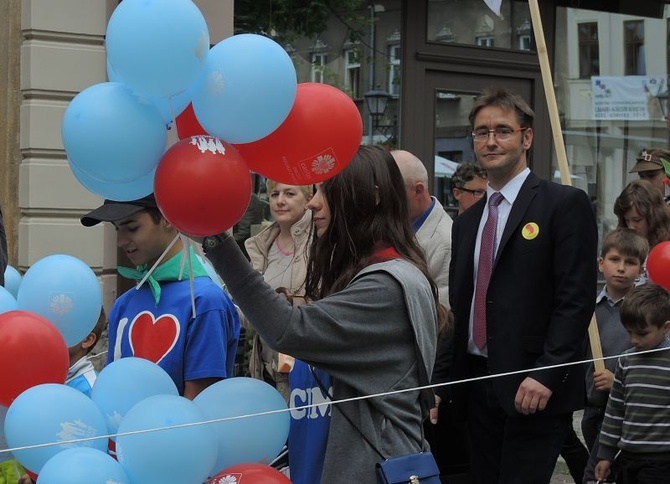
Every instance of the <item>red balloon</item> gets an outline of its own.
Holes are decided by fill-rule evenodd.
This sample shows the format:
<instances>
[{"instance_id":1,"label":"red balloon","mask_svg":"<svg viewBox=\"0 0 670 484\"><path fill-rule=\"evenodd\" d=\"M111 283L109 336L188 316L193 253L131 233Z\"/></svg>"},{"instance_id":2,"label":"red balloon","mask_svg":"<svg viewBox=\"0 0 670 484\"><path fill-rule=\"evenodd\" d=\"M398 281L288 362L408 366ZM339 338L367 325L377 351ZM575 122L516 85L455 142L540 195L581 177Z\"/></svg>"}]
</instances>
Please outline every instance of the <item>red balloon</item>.
<instances>
[{"instance_id":1,"label":"red balloon","mask_svg":"<svg viewBox=\"0 0 670 484\"><path fill-rule=\"evenodd\" d=\"M647 270L650 280L670 291L670 241L663 241L652 248L647 259Z\"/></svg>"},{"instance_id":2,"label":"red balloon","mask_svg":"<svg viewBox=\"0 0 670 484\"><path fill-rule=\"evenodd\" d=\"M195 136L177 142L164 154L157 167L154 182L154 192L157 203L166 219L182 232L190 235L203 236L218 234L230 228L242 218L249 203L251 192L251 175L248 167L244 160L233 146L219 139L209 136Z\"/></svg>"},{"instance_id":3,"label":"red balloon","mask_svg":"<svg viewBox=\"0 0 670 484\"><path fill-rule=\"evenodd\" d=\"M207 484L226 484L230 483L243 484L291 484L291 480L275 469L267 465L255 463L246 463L232 466L218 473L209 480Z\"/></svg>"},{"instance_id":4,"label":"red balloon","mask_svg":"<svg viewBox=\"0 0 670 484\"><path fill-rule=\"evenodd\" d=\"M190 102L186 109L176 117L177 134L180 140L192 137L190 136L209 135L206 131L200 124L194 112L192 104Z\"/></svg>"},{"instance_id":5,"label":"red balloon","mask_svg":"<svg viewBox=\"0 0 670 484\"><path fill-rule=\"evenodd\" d=\"M9 407L17 396L29 388L39 384L52 383L64 384L69 366L69 360L68 349L64 339L57 327L48 320L40 315L28 311L16 310L0 314L0 383L0 404Z\"/></svg>"},{"instance_id":6,"label":"red balloon","mask_svg":"<svg viewBox=\"0 0 670 484\"><path fill-rule=\"evenodd\" d=\"M362 140L362 120L358 109L349 96L337 88L321 83L300 83L297 88L296 100L287 118L276 130L266 137L252 143L235 145L246 161L251 170L278 182L294 185L306 185L319 183L333 176L342 170L350 163Z\"/></svg>"}]
</instances>

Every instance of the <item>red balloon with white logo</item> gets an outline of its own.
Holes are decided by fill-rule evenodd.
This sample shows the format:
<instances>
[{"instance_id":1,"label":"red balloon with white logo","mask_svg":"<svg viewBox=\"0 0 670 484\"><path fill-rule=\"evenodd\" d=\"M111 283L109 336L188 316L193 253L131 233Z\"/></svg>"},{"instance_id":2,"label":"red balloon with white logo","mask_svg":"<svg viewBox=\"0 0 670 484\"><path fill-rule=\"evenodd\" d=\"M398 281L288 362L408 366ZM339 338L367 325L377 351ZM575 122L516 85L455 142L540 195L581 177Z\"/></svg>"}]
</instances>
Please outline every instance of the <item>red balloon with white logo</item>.
<instances>
[{"instance_id":1,"label":"red balloon with white logo","mask_svg":"<svg viewBox=\"0 0 670 484\"><path fill-rule=\"evenodd\" d=\"M362 137L362 120L358 108L346 93L330 85L319 83L303 83L298 84L295 102L286 120L271 134L255 142L235 145L247 162L250 169L277 182L294 185L306 185L319 183L334 176L345 168L351 161L361 143Z\"/></svg>"},{"instance_id":2,"label":"red balloon with white logo","mask_svg":"<svg viewBox=\"0 0 670 484\"><path fill-rule=\"evenodd\" d=\"M291 480L280 472L273 468L267 465L255 463L245 463L232 466L218 473L206 483L209 484L291 484Z\"/></svg>"},{"instance_id":3,"label":"red balloon with white logo","mask_svg":"<svg viewBox=\"0 0 670 484\"><path fill-rule=\"evenodd\" d=\"M209 136L193 136L179 141L166 152L158 164L154 181L154 193L158 205L167 220L183 233L196 236L206 236L220 233L232 227L241 219L247 208L251 194L251 174L245 161L234 147L222 140Z\"/></svg>"}]
</instances>

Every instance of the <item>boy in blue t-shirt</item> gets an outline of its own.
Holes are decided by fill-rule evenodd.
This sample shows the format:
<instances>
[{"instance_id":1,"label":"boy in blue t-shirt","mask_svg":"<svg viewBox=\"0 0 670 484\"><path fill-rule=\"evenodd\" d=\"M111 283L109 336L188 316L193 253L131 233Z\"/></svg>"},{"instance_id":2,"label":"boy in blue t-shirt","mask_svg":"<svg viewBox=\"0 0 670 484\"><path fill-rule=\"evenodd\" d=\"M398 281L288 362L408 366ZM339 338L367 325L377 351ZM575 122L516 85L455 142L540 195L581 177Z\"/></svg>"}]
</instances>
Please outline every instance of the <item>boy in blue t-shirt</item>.
<instances>
[{"instance_id":1,"label":"boy in blue t-shirt","mask_svg":"<svg viewBox=\"0 0 670 484\"><path fill-rule=\"evenodd\" d=\"M121 202L106 200L103 205L84 216L81 221L84 226L92 226L104 221L113 223L117 231L117 244L136 268L118 267L120 275L139 281L147 278L142 286L127 291L116 300L109 316L109 349L107 363L126 357L142 357L159 365L171 376L182 396L193 400L203 389L219 380L232 376L240 331L240 323L237 311L227 294L212 281L192 249L187 250L191 261L182 261L183 244L175 227L163 217L152 194L141 199ZM192 285L189 279L190 267L194 278Z\"/></svg>"}]
</instances>

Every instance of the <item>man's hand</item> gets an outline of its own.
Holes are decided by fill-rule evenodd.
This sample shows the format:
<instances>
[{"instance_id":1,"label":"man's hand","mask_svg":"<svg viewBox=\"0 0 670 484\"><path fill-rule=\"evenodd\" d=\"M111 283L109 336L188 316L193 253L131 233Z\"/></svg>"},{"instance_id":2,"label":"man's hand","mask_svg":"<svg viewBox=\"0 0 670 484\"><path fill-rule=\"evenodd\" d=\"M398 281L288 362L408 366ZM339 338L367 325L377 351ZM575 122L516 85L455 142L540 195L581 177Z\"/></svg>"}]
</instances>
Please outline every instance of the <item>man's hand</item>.
<instances>
[{"instance_id":1,"label":"man's hand","mask_svg":"<svg viewBox=\"0 0 670 484\"><path fill-rule=\"evenodd\" d=\"M437 424L438 420L438 414L439 406L441 402L441 398L437 395L434 395L435 399L435 405L434 407L430 409L429 417L431 424Z\"/></svg>"},{"instance_id":2,"label":"man's hand","mask_svg":"<svg viewBox=\"0 0 670 484\"><path fill-rule=\"evenodd\" d=\"M552 391L533 378L527 377L521 383L515 397L515 406L517 411L525 415L534 414L538 411L544 410L552 394Z\"/></svg>"}]
</instances>

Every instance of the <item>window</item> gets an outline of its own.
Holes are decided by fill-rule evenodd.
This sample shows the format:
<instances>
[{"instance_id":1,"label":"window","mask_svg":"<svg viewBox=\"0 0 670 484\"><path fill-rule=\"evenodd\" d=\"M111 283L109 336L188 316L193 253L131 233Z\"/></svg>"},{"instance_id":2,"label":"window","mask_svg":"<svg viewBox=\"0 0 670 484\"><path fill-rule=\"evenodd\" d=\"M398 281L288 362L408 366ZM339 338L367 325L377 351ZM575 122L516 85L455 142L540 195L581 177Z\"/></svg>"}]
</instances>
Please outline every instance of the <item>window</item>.
<instances>
[{"instance_id":1,"label":"window","mask_svg":"<svg viewBox=\"0 0 670 484\"><path fill-rule=\"evenodd\" d=\"M484 47L494 47L494 37L492 36L478 36L480 37L476 37L476 45Z\"/></svg>"},{"instance_id":2,"label":"window","mask_svg":"<svg viewBox=\"0 0 670 484\"><path fill-rule=\"evenodd\" d=\"M579 60L579 77L582 79L588 79L594 76L600 76L599 53L598 26L597 22L578 23L578 38Z\"/></svg>"},{"instance_id":3,"label":"window","mask_svg":"<svg viewBox=\"0 0 670 484\"><path fill-rule=\"evenodd\" d=\"M389 68L388 91L392 96L399 96L400 92L400 57L401 53L400 49L400 45L396 44L397 45L389 45L388 49L389 63Z\"/></svg>"},{"instance_id":4,"label":"window","mask_svg":"<svg viewBox=\"0 0 670 484\"><path fill-rule=\"evenodd\" d=\"M624 47L625 75L646 75L645 53L644 46L644 20L634 20L632 21L624 21Z\"/></svg>"},{"instance_id":5,"label":"window","mask_svg":"<svg viewBox=\"0 0 670 484\"><path fill-rule=\"evenodd\" d=\"M516 30L517 34L517 46L518 50L526 51L530 51L532 47L532 42L531 38L532 34L531 24L529 20L525 19L519 26Z\"/></svg>"},{"instance_id":6,"label":"window","mask_svg":"<svg viewBox=\"0 0 670 484\"><path fill-rule=\"evenodd\" d=\"M348 49L344 51L345 67L345 74L344 83L345 87L353 99L361 98L360 91L360 54L357 49Z\"/></svg>"},{"instance_id":7,"label":"window","mask_svg":"<svg viewBox=\"0 0 670 484\"><path fill-rule=\"evenodd\" d=\"M327 54L323 53L311 53L311 82L325 83L325 70L327 62Z\"/></svg>"}]
</instances>

